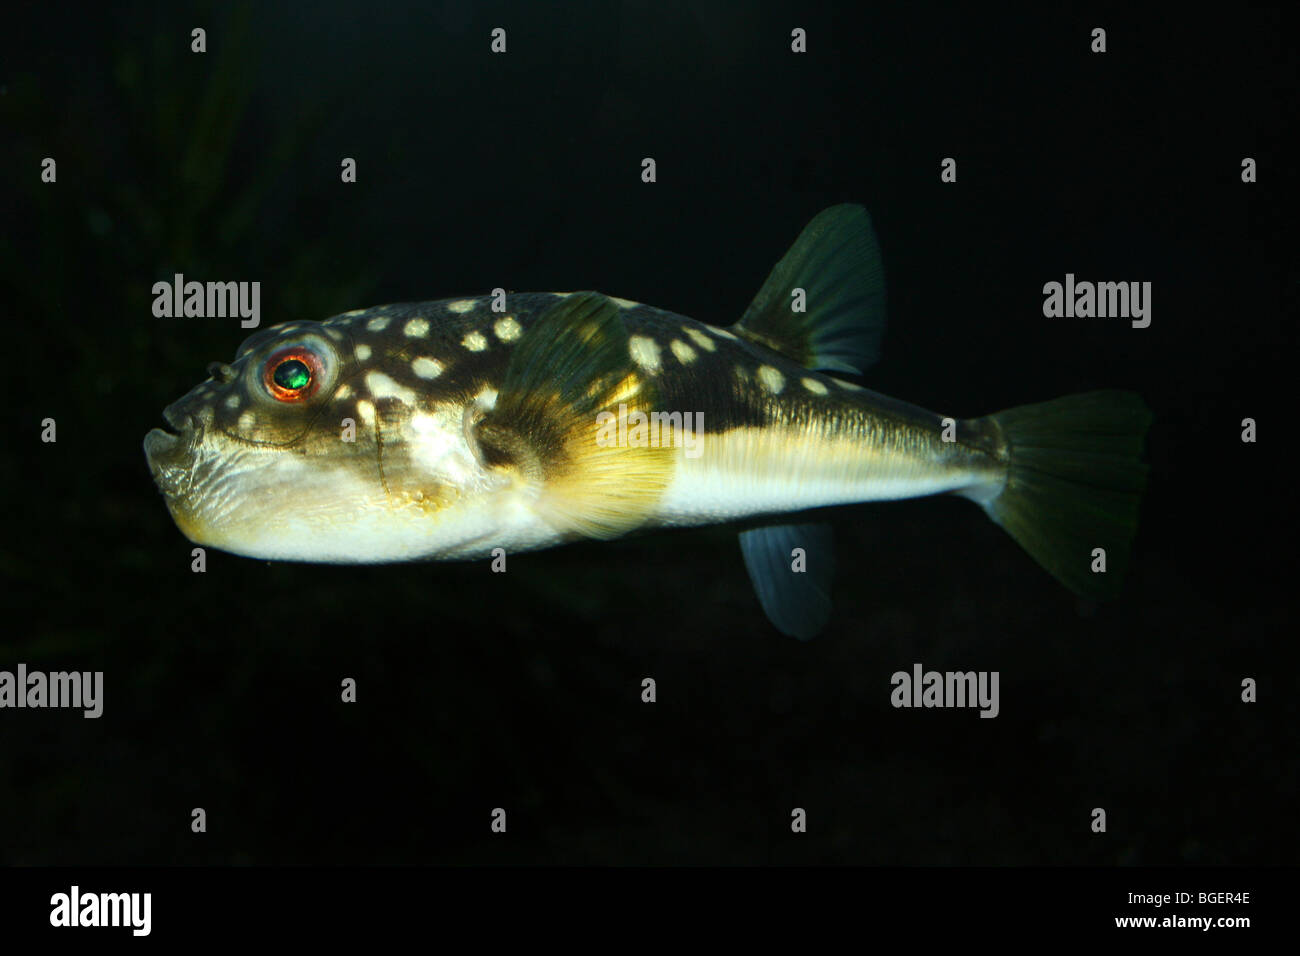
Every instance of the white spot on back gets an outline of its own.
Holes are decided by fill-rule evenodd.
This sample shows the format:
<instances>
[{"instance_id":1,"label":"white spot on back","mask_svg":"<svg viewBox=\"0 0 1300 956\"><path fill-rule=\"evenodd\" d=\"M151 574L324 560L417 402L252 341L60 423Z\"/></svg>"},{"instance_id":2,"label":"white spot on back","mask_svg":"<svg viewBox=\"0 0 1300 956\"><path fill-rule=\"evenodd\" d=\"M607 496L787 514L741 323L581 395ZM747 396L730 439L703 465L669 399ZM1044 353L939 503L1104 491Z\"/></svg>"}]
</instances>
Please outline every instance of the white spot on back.
<instances>
[{"instance_id":1,"label":"white spot on back","mask_svg":"<svg viewBox=\"0 0 1300 956\"><path fill-rule=\"evenodd\" d=\"M716 350L716 343L706 335L698 330L693 328L684 328L683 331L698 346L709 352Z\"/></svg>"},{"instance_id":2,"label":"white spot on back","mask_svg":"<svg viewBox=\"0 0 1300 956\"><path fill-rule=\"evenodd\" d=\"M670 344L670 349L681 364L686 365L693 361L696 357L697 352L688 345L680 340L674 339Z\"/></svg>"},{"instance_id":3,"label":"white spot on back","mask_svg":"<svg viewBox=\"0 0 1300 956\"><path fill-rule=\"evenodd\" d=\"M254 420L254 413L250 410L242 413L241 414L238 419L237 424L240 429L246 430L251 428Z\"/></svg>"},{"instance_id":4,"label":"white spot on back","mask_svg":"<svg viewBox=\"0 0 1300 956\"><path fill-rule=\"evenodd\" d=\"M404 325L404 334L408 337L425 337L428 333L430 325L427 319L421 318L412 318Z\"/></svg>"},{"instance_id":5,"label":"white spot on back","mask_svg":"<svg viewBox=\"0 0 1300 956\"><path fill-rule=\"evenodd\" d=\"M624 309L633 308L640 304L636 302L613 296L608 296L609 299Z\"/></svg>"},{"instance_id":6,"label":"white spot on back","mask_svg":"<svg viewBox=\"0 0 1300 956\"><path fill-rule=\"evenodd\" d=\"M375 413L373 404L367 400L361 399L356 402L356 410L358 422L373 427L375 420Z\"/></svg>"},{"instance_id":7,"label":"white spot on back","mask_svg":"<svg viewBox=\"0 0 1300 956\"><path fill-rule=\"evenodd\" d=\"M660 347L653 339L639 335L634 335L629 338L629 353L634 362L648 372L657 372L661 369Z\"/></svg>"},{"instance_id":8,"label":"white spot on back","mask_svg":"<svg viewBox=\"0 0 1300 956\"><path fill-rule=\"evenodd\" d=\"M367 361L371 358L372 350L370 346L366 344L359 344L355 346L354 353L357 360L363 362Z\"/></svg>"},{"instance_id":9,"label":"white spot on back","mask_svg":"<svg viewBox=\"0 0 1300 956\"><path fill-rule=\"evenodd\" d=\"M391 319L386 316L380 316L369 320L366 324L367 330L371 332L381 332L386 329Z\"/></svg>"},{"instance_id":10,"label":"white spot on back","mask_svg":"<svg viewBox=\"0 0 1300 956\"><path fill-rule=\"evenodd\" d=\"M850 382L836 378L832 380L836 385L843 389L851 391L865 391L864 387L855 383Z\"/></svg>"},{"instance_id":11,"label":"white spot on back","mask_svg":"<svg viewBox=\"0 0 1300 956\"><path fill-rule=\"evenodd\" d=\"M353 390L351 386L347 384L345 384L336 389L335 398L341 400L351 397Z\"/></svg>"},{"instance_id":12,"label":"white spot on back","mask_svg":"<svg viewBox=\"0 0 1300 956\"><path fill-rule=\"evenodd\" d=\"M367 373L365 378L366 384L373 398L396 398L407 404L413 404L415 399L415 393L413 389L401 385L382 372L374 371Z\"/></svg>"},{"instance_id":13,"label":"white spot on back","mask_svg":"<svg viewBox=\"0 0 1300 956\"><path fill-rule=\"evenodd\" d=\"M241 404L241 400L238 393L232 393L225 401L226 408L233 410L238 408Z\"/></svg>"},{"instance_id":14,"label":"white spot on back","mask_svg":"<svg viewBox=\"0 0 1300 956\"><path fill-rule=\"evenodd\" d=\"M828 394L828 390L825 384L818 380L810 377L803 377L801 382L805 389L810 392L817 395L824 395Z\"/></svg>"},{"instance_id":15,"label":"white spot on back","mask_svg":"<svg viewBox=\"0 0 1300 956\"><path fill-rule=\"evenodd\" d=\"M490 410L494 408L498 397L498 390L490 386L486 386L479 391L475 397L475 402L481 407L486 410Z\"/></svg>"},{"instance_id":16,"label":"white spot on back","mask_svg":"<svg viewBox=\"0 0 1300 956\"><path fill-rule=\"evenodd\" d=\"M448 311L458 314L464 314L473 311L476 307L476 300L468 299L464 300L459 300L448 303L447 307Z\"/></svg>"},{"instance_id":17,"label":"white spot on back","mask_svg":"<svg viewBox=\"0 0 1300 956\"><path fill-rule=\"evenodd\" d=\"M488 343L485 336L479 332L475 331L467 334L462 341L462 345L468 350L472 352L480 352L487 348Z\"/></svg>"},{"instance_id":18,"label":"white spot on back","mask_svg":"<svg viewBox=\"0 0 1300 956\"><path fill-rule=\"evenodd\" d=\"M780 394L784 387L785 381L784 376L775 368L767 365L759 366L757 373L758 380L767 391L772 394Z\"/></svg>"},{"instance_id":19,"label":"white spot on back","mask_svg":"<svg viewBox=\"0 0 1300 956\"><path fill-rule=\"evenodd\" d=\"M737 336L727 330L709 325L705 327L711 332L721 338L732 340L737 340Z\"/></svg>"},{"instance_id":20,"label":"white spot on back","mask_svg":"<svg viewBox=\"0 0 1300 956\"><path fill-rule=\"evenodd\" d=\"M522 333L522 329L518 322L511 316L506 316L496 321L493 327L493 331L497 338L503 342L511 342L517 339Z\"/></svg>"},{"instance_id":21,"label":"white spot on back","mask_svg":"<svg viewBox=\"0 0 1300 956\"><path fill-rule=\"evenodd\" d=\"M412 371L418 378L429 380L436 378L444 371L444 365L435 359L422 356L415 358L412 362Z\"/></svg>"}]
</instances>

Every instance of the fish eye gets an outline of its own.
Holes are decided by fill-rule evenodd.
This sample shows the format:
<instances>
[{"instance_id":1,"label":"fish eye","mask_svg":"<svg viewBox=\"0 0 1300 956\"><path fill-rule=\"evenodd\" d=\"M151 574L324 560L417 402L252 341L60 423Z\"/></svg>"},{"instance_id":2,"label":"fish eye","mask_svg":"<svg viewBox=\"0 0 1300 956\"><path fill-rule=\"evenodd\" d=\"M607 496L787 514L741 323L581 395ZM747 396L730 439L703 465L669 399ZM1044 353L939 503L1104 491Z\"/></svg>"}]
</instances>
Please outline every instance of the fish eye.
<instances>
[{"instance_id":1,"label":"fish eye","mask_svg":"<svg viewBox=\"0 0 1300 956\"><path fill-rule=\"evenodd\" d=\"M305 387L310 381L310 371L307 365L298 359L286 359L277 366L273 374L275 384L286 390L298 391Z\"/></svg>"},{"instance_id":2,"label":"fish eye","mask_svg":"<svg viewBox=\"0 0 1300 956\"><path fill-rule=\"evenodd\" d=\"M265 362L263 378L267 392L279 401L290 403L305 401L317 391L322 374L321 361L312 350L301 348L292 348L278 351Z\"/></svg>"}]
</instances>

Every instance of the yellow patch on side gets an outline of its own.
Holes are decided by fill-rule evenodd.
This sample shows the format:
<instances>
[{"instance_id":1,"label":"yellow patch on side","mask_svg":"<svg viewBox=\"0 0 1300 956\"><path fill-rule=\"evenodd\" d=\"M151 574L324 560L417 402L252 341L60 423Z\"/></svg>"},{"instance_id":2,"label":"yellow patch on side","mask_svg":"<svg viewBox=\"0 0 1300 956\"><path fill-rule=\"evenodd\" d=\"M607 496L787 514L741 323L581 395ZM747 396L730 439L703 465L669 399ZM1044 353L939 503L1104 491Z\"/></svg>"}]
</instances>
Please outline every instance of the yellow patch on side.
<instances>
[{"instance_id":1,"label":"yellow patch on side","mask_svg":"<svg viewBox=\"0 0 1300 956\"><path fill-rule=\"evenodd\" d=\"M721 338L737 341L738 337L725 329L709 325L705 326L715 335Z\"/></svg>"},{"instance_id":2,"label":"yellow patch on side","mask_svg":"<svg viewBox=\"0 0 1300 956\"><path fill-rule=\"evenodd\" d=\"M372 350L370 346L366 344L359 344L355 346L354 353L357 360L363 362L367 361L371 358Z\"/></svg>"},{"instance_id":3,"label":"yellow patch on side","mask_svg":"<svg viewBox=\"0 0 1300 956\"><path fill-rule=\"evenodd\" d=\"M381 332L386 329L390 322L390 318L385 316L381 316L369 320L366 324L367 330L371 332Z\"/></svg>"},{"instance_id":4,"label":"yellow patch on side","mask_svg":"<svg viewBox=\"0 0 1300 956\"><path fill-rule=\"evenodd\" d=\"M670 344L670 349L681 364L686 365L692 362L697 357L697 353L688 345L680 340L674 339Z\"/></svg>"},{"instance_id":5,"label":"yellow patch on side","mask_svg":"<svg viewBox=\"0 0 1300 956\"><path fill-rule=\"evenodd\" d=\"M344 400L350 398L353 393L353 389L350 385L344 384L337 389L334 397L339 400Z\"/></svg>"},{"instance_id":6,"label":"yellow patch on side","mask_svg":"<svg viewBox=\"0 0 1300 956\"><path fill-rule=\"evenodd\" d=\"M640 380L628 375L603 397L603 409L594 418L588 414L572 415L566 426L561 455L550 462L537 506L547 522L594 539L605 540L621 536L643 524L654 512L673 475L677 452L669 441L651 445L645 440L638 441L632 413L640 410L642 428L651 411Z\"/></svg>"},{"instance_id":7,"label":"yellow patch on side","mask_svg":"<svg viewBox=\"0 0 1300 956\"><path fill-rule=\"evenodd\" d=\"M475 300L458 300L447 304L448 311L457 314L464 314L473 311L477 304Z\"/></svg>"},{"instance_id":8,"label":"yellow patch on side","mask_svg":"<svg viewBox=\"0 0 1300 956\"><path fill-rule=\"evenodd\" d=\"M486 337L479 332L475 331L467 334L462 340L462 345L468 350L472 352L480 352L486 349L488 345Z\"/></svg>"},{"instance_id":9,"label":"yellow patch on side","mask_svg":"<svg viewBox=\"0 0 1300 956\"><path fill-rule=\"evenodd\" d=\"M503 391L494 407L478 425L482 443L506 457L517 480L531 487L526 496L539 520L558 531L600 540L618 537L638 527L653 515L673 476L678 450L670 444L639 441L635 428L648 420L656 399L650 380L635 374L630 363L624 374L600 376L578 401L566 401L556 392L541 390Z\"/></svg>"},{"instance_id":10,"label":"yellow patch on side","mask_svg":"<svg viewBox=\"0 0 1300 956\"><path fill-rule=\"evenodd\" d=\"M419 338L426 337L429 331L430 325L429 320L422 318L413 318L406 323L403 330L406 337Z\"/></svg>"}]
</instances>

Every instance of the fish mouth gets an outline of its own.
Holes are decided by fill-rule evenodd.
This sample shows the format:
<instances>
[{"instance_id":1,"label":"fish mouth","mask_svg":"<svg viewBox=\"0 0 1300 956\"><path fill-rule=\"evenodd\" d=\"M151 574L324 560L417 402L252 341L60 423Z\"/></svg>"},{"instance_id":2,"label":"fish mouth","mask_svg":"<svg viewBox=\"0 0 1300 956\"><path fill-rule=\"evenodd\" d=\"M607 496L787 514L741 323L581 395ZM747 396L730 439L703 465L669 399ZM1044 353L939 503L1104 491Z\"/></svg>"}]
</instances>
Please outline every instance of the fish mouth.
<instances>
[{"instance_id":1,"label":"fish mouth","mask_svg":"<svg viewBox=\"0 0 1300 956\"><path fill-rule=\"evenodd\" d=\"M179 437L180 433L194 429L198 425L194 416L181 414L175 410L172 405L163 410L162 417L168 428L167 433Z\"/></svg>"},{"instance_id":2,"label":"fish mouth","mask_svg":"<svg viewBox=\"0 0 1300 956\"><path fill-rule=\"evenodd\" d=\"M178 444L186 440L195 429L196 423L192 416L179 415L169 408L161 414L166 427L155 427L148 432L145 439L145 452L152 466L154 457L151 450L161 453L174 449Z\"/></svg>"},{"instance_id":3,"label":"fish mouth","mask_svg":"<svg viewBox=\"0 0 1300 956\"><path fill-rule=\"evenodd\" d=\"M161 414L166 427L155 427L146 434L142 445L150 471L161 491L170 498L180 494L190 483L191 452L201 437L203 428L194 416L180 413L169 407Z\"/></svg>"},{"instance_id":4,"label":"fish mouth","mask_svg":"<svg viewBox=\"0 0 1300 956\"><path fill-rule=\"evenodd\" d=\"M151 429L146 435L144 442L144 451L152 470L157 471L155 461L167 453L174 450L183 440L180 434L161 427Z\"/></svg>"}]
</instances>

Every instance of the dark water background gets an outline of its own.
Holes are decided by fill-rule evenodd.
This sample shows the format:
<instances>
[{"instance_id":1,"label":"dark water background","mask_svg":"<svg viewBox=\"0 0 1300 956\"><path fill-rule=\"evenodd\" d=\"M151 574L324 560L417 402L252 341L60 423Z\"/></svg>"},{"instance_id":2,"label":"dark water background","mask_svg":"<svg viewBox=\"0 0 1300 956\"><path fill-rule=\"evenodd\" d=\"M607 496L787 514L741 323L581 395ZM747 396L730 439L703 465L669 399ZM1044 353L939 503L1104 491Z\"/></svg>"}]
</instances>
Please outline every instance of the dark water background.
<instances>
[{"instance_id":1,"label":"dark water background","mask_svg":"<svg viewBox=\"0 0 1300 956\"><path fill-rule=\"evenodd\" d=\"M105 714L0 710L0 863L459 862L1248 863L1296 861L1292 476L1277 449L1292 447L1297 272L1286 134L1295 132L1294 55L1279 12L1159 16L1081 4L1033 14L797 3L324 3L307 5L17 5L0 41L5 370L0 668L104 670ZM139 444L164 407L232 355L245 334L234 320L153 318L151 283L171 276L262 281L263 326L387 302L509 290L596 289L717 323L733 322L808 218L844 200L869 207L885 254L891 327L871 388L966 416L1097 387L1136 388L1154 409L1150 486L1127 595L1101 608L1080 604L965 500L931 499L844 509L839 518L837 608L830 630L804 645L773 632L751 594L732 531L713 529L514 556L504 576L482 564L343 568L270 564L211 552L201 576L151 483ZM913 665L1001 672L1001 715L891 709L889 676ZM1042 285L1070 272L1082 279L1152 281L1154 322L1042 318ZM1108 28L1110 53L1088 53L1091 27ZM491 808L508 809L509 835L489 834ZM508 30L508 54L488 55L492 27ZM788 52L793 26L808 29L809 54ZM43 156L58 159L58 185L39 184ZM359 183L339 183L341 157L358 159ZM1240 183L1241 157L1258 159L1260 183ZM208 29L208 54L189 53L191 27ZM958 158L958 184L938 181L943 156ZM1259 681L1259 704L1239 702L1243 677ZM339 703L342 678L358 680L359 703ZM659 703L638 701L643 676L657 679ZM794 806L807 808L809 833L789 833ZM1238 439L1245 416L1259 420L1259 444ZM1089 832L1090 810L1108 810L1108 833ZM191 808L206 808L208 833L190 833ZM58 444L39 442L44 417L58 420ZM658 183L640 182L642 157L657 159Z\"/></svg>"}]
</instances>

